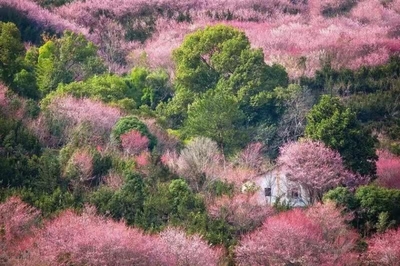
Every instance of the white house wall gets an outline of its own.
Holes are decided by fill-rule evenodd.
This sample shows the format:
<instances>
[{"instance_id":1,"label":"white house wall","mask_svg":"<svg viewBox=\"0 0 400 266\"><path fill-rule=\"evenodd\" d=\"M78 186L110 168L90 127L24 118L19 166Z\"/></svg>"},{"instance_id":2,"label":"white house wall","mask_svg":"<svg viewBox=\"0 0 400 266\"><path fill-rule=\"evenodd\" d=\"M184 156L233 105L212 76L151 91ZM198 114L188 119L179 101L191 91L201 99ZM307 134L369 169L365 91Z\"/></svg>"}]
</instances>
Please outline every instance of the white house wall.
<instances>
[{"instance_id":1,"label":"white house wall","mask_svg":"<svg viewBox=\"0 0 400 266\"><path fill-rule=\"evenodd\" d=\"M274 204L277 200L288 203L294 207L302 207L308 204L307 196L307 192L299 185L292 182L288 181L286 175L279 169L275 169L256 179L256 184L259 188L258 193L259 202L263 204ZM298 189L300 198L292 198L290 194L292 189ZM271 196L265 196L265 188L271 188Z\"/></svg>"}]
</instances>

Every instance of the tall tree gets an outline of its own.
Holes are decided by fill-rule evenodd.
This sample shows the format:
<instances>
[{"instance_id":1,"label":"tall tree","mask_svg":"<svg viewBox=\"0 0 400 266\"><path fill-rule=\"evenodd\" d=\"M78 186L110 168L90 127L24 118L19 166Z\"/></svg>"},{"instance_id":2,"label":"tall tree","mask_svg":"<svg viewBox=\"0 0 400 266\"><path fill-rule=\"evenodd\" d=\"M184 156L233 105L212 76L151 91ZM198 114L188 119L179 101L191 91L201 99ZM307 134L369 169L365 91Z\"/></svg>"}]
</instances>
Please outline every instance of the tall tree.
<instances>
[{"instance_id":1,"label":"tall tree","mask_svg":"<svg viewBox=\"0 0 400 266\"><path fill-rule=\"evenodd\" d=\"M6 23L0 21L0 78L4 83L10 84L13 80L13 75L20 70L23 57L25 50L24 46L21 40L21 35L16 25L10 22Z\"/></svg>"},{"instance_id":2,"label":"tall tree","mask_svg":"<svg viewBox=\"0 0 400 266\"><path fill-rule=\"evenodd\" d=\"M256 49L251 49L249 40L242 31L223 25L218 25L205 28L187 36L181 46L172 53L177 67L175 80L176 90L175 96L164 108L169 117L180 117L174 121L180 126L187 116L187 107L200 95L217 88L237 97L240 109L245 115L248 124L253 125L265 120L270 122L276 120L273 98L273 89L278 86L286 86L288 81L287 73L279 65L269 66L265 64L263 51Z\"/></svg>"},{"instance_id":3,"label":"tall tree","mask_svg":"<svg viewBox=\"0 0 400 266\"><path fill-rule=\"evenodd\" d=\"M244 137L242 133L241 124L243 122L244 114L239 108L239 104L234 96L224 92L210 90L202 96L204 97L197 98L189 107L188 112L188 117L185 122L185 128L187 133L191 136L204 136L215 140L221 148L229 151L235 147L241 142L243 142Z\"/></svg>"},{"instance_id":4,"label":"tall tree","mask_svg":"<svg viewBox=\"0 0 400 266\"><path fill-rule=\"evenodd\" d=\"M105 72L105 67L101 60L97 55L97 49L94 44L86 40L82 34L78 34L66 31L61 39L49 40L39 48L39 53L37 67L37 78L38 86L42 93L46 94L55 89L59 83L69 83L73 81L77 81L86 79L90 76Z\"/></svg>"},{"instance_id":5,"label":"tall tree","mask_svg":"<svg viewBox=\"0 0 400 266\"><path fill-rule=\"evenodd\" d=\"M313 107L307 117L306 136L312 139L320 140L333 149L337 150L343 158L344 163L347 168L362 175L369 175L374 176L376 172L376 163L377 157L375 153L375 146L376 140L369 132L365 130L357 119L355 114L349 109L344 107L340 102L339 98L326 95L321 98L319 103Z\"/></svg>"},{"instance_id":6,"label":"tall tree","mask_svg":"<svg viewBox=\"0 0 400 266\"><path fill-rule=\"evenodd\" d=\"M293 142L287 144L281 148L281 154L278 159L278 163L283 165L289 181L295 182L301 184L308 194L308 199L311 203L317 200L321 200L324 192L339 185L352 181L355 176L344 169L342 159L337 151L335 151L327 147L321 142L308 140L305 140L300 142Z\"/></svg>"}]
</instances>

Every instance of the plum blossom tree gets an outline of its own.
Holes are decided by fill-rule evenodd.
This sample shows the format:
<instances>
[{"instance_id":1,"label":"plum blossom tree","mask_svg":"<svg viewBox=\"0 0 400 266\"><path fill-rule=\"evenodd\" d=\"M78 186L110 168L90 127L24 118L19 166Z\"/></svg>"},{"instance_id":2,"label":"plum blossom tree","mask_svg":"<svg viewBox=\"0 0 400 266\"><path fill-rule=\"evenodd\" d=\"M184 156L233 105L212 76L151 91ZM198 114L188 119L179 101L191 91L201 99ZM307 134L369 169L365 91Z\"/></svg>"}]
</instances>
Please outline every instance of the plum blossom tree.
<instances>
[{"instance_id":1,"label":"plum blossom tree","mask_svg":"<svg viewBox=\"0 0 400 266\"><path fill-rule=\"evenodd\" d=\"M17 255L28 248L30 242L26 239L32 231L32 230L37 224L40 212L34 208L23 202L20 198L14 197L10 197L5 202L0 204L0 257L9 255L9 257Z\"/></svg>"},{"instance_id":2,"label":"plum blossom tree","mask_svg":"<svg viewBox=\"0 0 400 266\"><path fill-rule=\"evenodd\" d=\"M396 189L400 189L400 158L389 153L385 151L381 151L377 153L379 157L376 164L377 166L377 175L378 177L376 181L378 185L389 188Z\"/></svg>"},{"instance_id":3,"label":"plum blossom tree","mask_svg":"<svg viewBox=\"0 0 400 266\"><path fill-rule=\"evenodd\" d=\"M89 143L99 145L103 145L108 141L111 130L117 120L121 117L122 113L119 108L109 106L99 101L86 98L79 99L69 95L59 95L48 99L43 108L45 112L37 119L35 129L42 139L48 138L53 135L58 138L59 143L54 144L58 144L67 142L71 139L74 132L78 127L80 129L78 133L81 133L81 142L87 141ZM87 135L79 126L86 125L88 130Z\"/></svg>"},{"instance_id":4,"label":"plum blossom tree","mask_svg":"<svg viewBox=\"0 0 400 266\"><path fill-rule=\"evenodd\" d=\"M350 183L356 176L345 169L339 153L327 147L322 142L307 140L308 139L297 142L292 142L285 145L280 150L281 154L278 159L278 164L283 166L289 180L290 181L298 183L307 191L310 202L320 201L322 198L322 194L330 189L343 184Z\"/></svg>"},{"instance_id":5,"label":"plum blossom tree","mask_svg":"<svg viewBox=\"0 0 400 266\"><path fill-rule=\"evenodd\" d=\"M195 266L210 265L217 265L221 261L222 255L222 251L220 248L212 247L198 235L192 235L188 236L185 232L179 229L172 228L168 228L159 234L162 242L168 247L168 251L176 257L178 265L191 265Z\"/></svg>"},{"instance_id":6,"label":"plum blossom tree","mask_svg":"<svg viewBox=\"0 0 400 266\"><path fill-rule=\"evenodd\" d=\"M42 230L37 234L36 249L32 256L40 256L42 262L56 265L75 264L98 265L176 265L176 260L174 256L168 252L168 247L158 237L143 234L140 230L133 228L129 228L122 222L116 222L94 215L94 208L88 208L82 215L78 215L69 210L64 212L53 220L47 222Z\"/></svg>"},{"instance_id":7,"label":"plum blossom tree","mask_svg":"<svg viewBox=\"0 0 400 266\"><path fill-rule=\"evenodd\" d=\"M354 259L350 251L355 245L356 234L349 230L346 224L346 219L342 218L339 210L332 206L325 207L322 205L318 205L309 211L305 210L296 209L273 216L267 219L260 229L243 237L239 244L235 250L236 260L239 265L343 265L343 263L350 264ZM329 217L334 217L333 221L326 220Z\"/></svg>"},{"instance_id":8,"label":"plum blossom tree","mask_svg":"<svg viewBox=\"0 0 400 266\"><path fill-rule=\"evenodd\" d=\"M372 265L393 266L398 265L400 258L400 230L390 230L382 234L377 234L367 241L368 245L367 255L365 259L367 263L372 263Z\"/></svg>"},{"instance_id":9,"label":"plum blossom tree","mask_svg":"<svg viewBox=\"0 0 400 266\"><path fill-rule=\"evenodd\" d=\"M138 131L133 129L125 133L120 136L121 144L122 147L125 153L129 155L135 155L140 153L148 148L149 143L149 139L145 136L144 136Z\"/></svg>"},{"instance_id":10,"label":"plum blossom tree","mask_svg":"<svg viewBox=\"0 0 400 266\"><path fill-rule=\"evenodd\" d=\"M224 196L215 200L213 204L208 207L208 211L211 217L215 219L220 219L225 221L234 228L237 234L238 235L251 230L262 224L266 217L271 216L274 212L272 207L259 204L254 196L250 195L243 194L239 194L232 197Z\"/></svg>"}]
</instances>

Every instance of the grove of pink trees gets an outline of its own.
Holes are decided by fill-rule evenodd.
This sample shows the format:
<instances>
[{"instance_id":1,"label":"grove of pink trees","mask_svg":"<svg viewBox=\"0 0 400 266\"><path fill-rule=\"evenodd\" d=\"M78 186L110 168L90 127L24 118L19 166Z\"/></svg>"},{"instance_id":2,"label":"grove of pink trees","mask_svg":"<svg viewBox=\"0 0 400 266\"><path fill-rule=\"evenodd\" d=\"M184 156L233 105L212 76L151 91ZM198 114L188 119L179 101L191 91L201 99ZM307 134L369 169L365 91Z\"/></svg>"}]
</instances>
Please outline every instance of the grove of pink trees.
<instances>
[{"instance_id":1,"label":"grove of pink trees","mask_svg":"<svg viewBox=\"0 0 400 266\"><path fill-rule=\"evenodd\" d=\"M133 228L129 228L122 222L116 222L94 215L94 209L90 209L85 211L82 215L78 215L71 211L66 211L53 220L47 222L42 230L37 233L35 244L38 248L33 252L32 256L38 256L41 261L56 265L82 264L89 265L176 265L176 259L172 254L168 252L168 248L158 237L146 235L137 229Z\"/></svg>"},{"instance_id":2,"label":"grove of pink trees","mask_svg":"<svg viewBox=\"0 0 400 266\"><path fill-rule=\"evenodd\" d=\"M307 210L296 209L278 214L267 219L262 226L258 230L243 237L236 249L236 259L239 265L330 265L350 265L357 258L351 253L358 235L349 229L346 223L346 217L341 217L341 209L336 209L332 203L326 205L317 205Z\"/></svg>"},{"instance_id":3,"label":"grove of pink trees","mask_svg":"<svg viewBox=\"0 0 400 266\"><path fill-rule=\"evenodd\" d=\"M98 45L101 53L110 66L110 70L119 71L125 68L120 66L127 60L135 65L144 63L153 67L165 67L172 72L174 68L171 57L172 50L178 47L186 34L204 26L217 23L227 24L243 29L254 47L263 48L266 62L282 64L293 78L303 75L312 76L325 62L330 61L334 68L347 67L355 69L363 65L376 65L384 63L392 53L400 52L399 36L400 14L399 1L360 0L352 1L345 0L303 1L278 0L268 1L255 0L251 1L226 1L222 0L188 1L165 0L153 1L151 7L144 0L130 0L106 1L96 0L84 1L78 0L52 10L43 9L32 0L0 0L0 6L11 6L26 13L28 17L40 25L60 31L67 29L86 34L87 38ZM129 16L133 20L131 27L150 31L151 38L144 43L126 40L127 28L120 23ZM146 15L152 17L149 25L133 18ZM177 21L180 14L186 14L190 22ZM151 9L164 11L159 14ZM326 12L338 12L330 15ZM105 17L104 10L108 12Z\"/></svg>"}]
</instances>

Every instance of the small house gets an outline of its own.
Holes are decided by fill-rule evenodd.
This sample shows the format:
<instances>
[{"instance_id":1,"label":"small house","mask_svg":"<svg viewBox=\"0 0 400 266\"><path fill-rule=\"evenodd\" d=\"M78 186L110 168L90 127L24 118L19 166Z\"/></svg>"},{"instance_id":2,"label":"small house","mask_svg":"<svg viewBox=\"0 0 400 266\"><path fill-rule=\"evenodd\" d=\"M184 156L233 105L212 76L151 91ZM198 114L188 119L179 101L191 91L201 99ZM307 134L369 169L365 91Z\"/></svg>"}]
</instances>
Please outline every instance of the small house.
<instances>
[{"instance_id":1,"label":"small house","mask_svg":"<svg viewBox=\"0 0 400 266\"><path fill-rule=\"evenodd\" d=\"M299 184L289 181L283 169L279 167L275 168L261 175L254 179L255 185L259 188L257 192L260 203L272 205L278 202L285 204L287 204L292 207L304 207L309 204L308 195L307 191Z\"/></svg>"}]
</instances>

